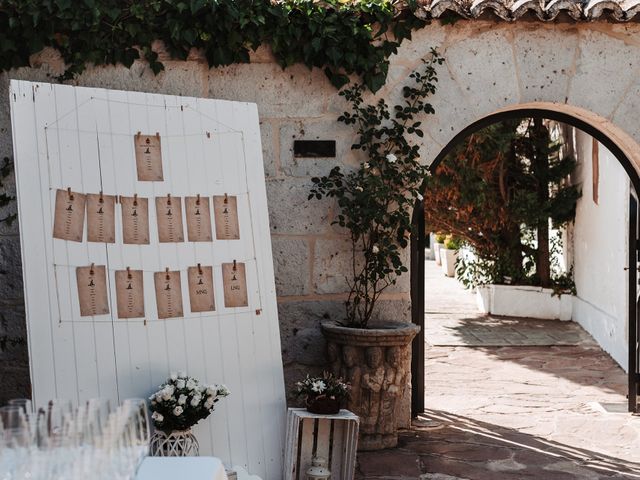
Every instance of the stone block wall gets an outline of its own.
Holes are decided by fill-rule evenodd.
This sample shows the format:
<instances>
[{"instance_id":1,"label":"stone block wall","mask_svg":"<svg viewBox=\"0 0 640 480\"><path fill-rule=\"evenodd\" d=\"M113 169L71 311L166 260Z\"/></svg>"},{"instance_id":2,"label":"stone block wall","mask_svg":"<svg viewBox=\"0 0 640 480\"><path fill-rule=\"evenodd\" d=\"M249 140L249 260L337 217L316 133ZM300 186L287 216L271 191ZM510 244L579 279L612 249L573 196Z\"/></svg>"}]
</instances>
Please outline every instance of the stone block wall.
<instances>
[{"instance_id":1,"label":"stone block wall","mask_svg":"<svg viewBox=\"0 0 640 480\"><path fill-rule=\"evenodd\" d=\"M331 224L337 211L333 201L307 201L312 176L325 174L334 166L354 167L363 159L349 149L356 137L352 128L335 121L347 106L320 70L297 66L284 70L273 62L268 49L261 48L253 55L251 64L210 69L196 53L185 62L165 60L166 70L155 77L142 61L129 68L119 67L90 68L71 83L76 85L257 102L260 116L285 373L288 388L306 372L324 369L324 344L319 327L321 320L342 318L349 253L345 233ZM425 136L420 149L427 164L463 127L499 109L529 102L585 108L621 126L630 136L640 137L640 108L636 108L640 81L640 26L636 24L615 25L603 22L576 23L502 22L480 20L444 25L435 22L415 34L392 59L387 84L379 93L390 105L398 101L404 84L433 46L438 48L447 60L439 69L439 88L432 102L437 114L424 119ZM28 365L17 223L0 227L0 403L8 397L28 394ZM0 157L12 154L8 99L8 79L15 78L52 82L63 66L55 52L47 51L33 58L32 67L0 74ZM408 321L410 317L410 290L408 273L381 299L380 314L386 320ZM337 158L294 158L292 148L296 139L336 140ZM14 204L0 210L0 218L16 210ZM12 178L1 188L10 193L14 188ZM606 91L600 94L598 85L606 84Z\"/></svg>"}]
</instances>

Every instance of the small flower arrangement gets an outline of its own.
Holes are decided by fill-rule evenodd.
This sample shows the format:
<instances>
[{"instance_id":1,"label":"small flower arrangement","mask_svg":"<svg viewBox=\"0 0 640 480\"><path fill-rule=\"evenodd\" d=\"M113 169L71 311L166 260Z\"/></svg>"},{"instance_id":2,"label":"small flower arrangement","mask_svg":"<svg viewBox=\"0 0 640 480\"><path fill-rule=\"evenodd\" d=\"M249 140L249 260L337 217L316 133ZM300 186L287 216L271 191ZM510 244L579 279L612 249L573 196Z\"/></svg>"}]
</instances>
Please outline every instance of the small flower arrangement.
<instances>
[{"instance_id":1,"label":"small flower arrangement","mask_svg":"<svg viewBox=\"0 0 640 480\"><path fill-rule=\"evenodd\" d=\"M217 402L231 393L224 385L203 385L196 379L181 372L172 374L164 384L160 385L159 390L149 397L151 404L152 418L155 428L166 433L187 430L212 413Z\"/></svg>"},{"instance_id":2,"label":"small flower arrangement","mask_svg":"<svg viewBox=\"0 0 640 480\"><path fill-rule=\"evenodd\" d=\"M314 377L307 375L304 380L296 383L295 392L297 396L306 396L307 410L313 413L328 414L338 413L342 402L348 397L350 387L348 383L328 372L324 372L322 376Z\"/></svg>"}]
</instances>

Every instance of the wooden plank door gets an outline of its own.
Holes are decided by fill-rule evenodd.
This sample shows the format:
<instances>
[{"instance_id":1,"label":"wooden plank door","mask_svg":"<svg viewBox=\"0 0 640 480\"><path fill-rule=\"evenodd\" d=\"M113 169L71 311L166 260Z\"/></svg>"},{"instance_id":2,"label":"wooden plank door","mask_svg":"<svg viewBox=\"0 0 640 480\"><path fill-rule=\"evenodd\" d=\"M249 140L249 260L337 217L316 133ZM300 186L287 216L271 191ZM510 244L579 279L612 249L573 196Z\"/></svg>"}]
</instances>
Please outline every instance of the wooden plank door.
<instances>
[{"instance_id":1,"label":"wooden plank door","mask_svg":"<svg viewBox=\"0 0 640 480\"><path fill-rule=\"evenodd\" d=\"M182 370L207 383L225 383L233 393L219 404L211 417L196 427L202 454L219 456L226 464L239 466L264 479L281 480L286 405L258 112L255 104L17 81L12 81L10 90L31 373L34 402L39 406L51 398L69 398L77 403L93 397L105 397L117 402L129 397L148 397L171 372ZM149 206L149 244L124 244L120 205L116 205L115 243L88 242L86 233L80 242L52 238L56 191L69 189L74 192L145 198ZM169 195L184 202L186 196L209 198L227 195L237 200L239 239L220 239L214 234L211 242L192 242L186 236L183 242L159 242L155 198ZM109 313L91 316L81 316L75 268L92 264L106 267ZM118 318L115 290L116 270L142 270L144 289L145 318ZM154 272L180 271L184 313L181 317L161 319L156 307ZM139 132L161 138L163 179L145 182L137 175L134 138ZM213 267L215 312L190 311L186 270L199 264ZM224 303L222 265L236 261L246 268L247 305L231 307Z\"/></svg>"}]
</instances>

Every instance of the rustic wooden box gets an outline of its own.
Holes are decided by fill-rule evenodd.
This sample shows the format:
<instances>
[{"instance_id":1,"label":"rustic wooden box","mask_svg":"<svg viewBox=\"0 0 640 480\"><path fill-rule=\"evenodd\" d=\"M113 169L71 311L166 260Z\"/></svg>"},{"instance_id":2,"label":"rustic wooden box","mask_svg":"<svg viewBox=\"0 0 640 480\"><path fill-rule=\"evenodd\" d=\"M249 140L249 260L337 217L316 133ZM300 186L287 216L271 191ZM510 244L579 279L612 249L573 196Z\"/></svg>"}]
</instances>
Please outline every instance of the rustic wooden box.
<instances>
[{"instance_id":1,"label":"rustic wooden box","mask_svg":"<svg viewBox=\"0 0 640 480\"><path fill-rule=\"evenodd\" d=\"M302 408L289 408L287 422L286 445L284 473L284 480L305 480L305 472L311 465L312 457L317 456L322 457L328 460L328 466L332 473L331 480L352 480L355 472L356 458L359 424L359 417L351 412L343 409L337 415L320 415L311 413Z\"/></svg>"}]
</instances>

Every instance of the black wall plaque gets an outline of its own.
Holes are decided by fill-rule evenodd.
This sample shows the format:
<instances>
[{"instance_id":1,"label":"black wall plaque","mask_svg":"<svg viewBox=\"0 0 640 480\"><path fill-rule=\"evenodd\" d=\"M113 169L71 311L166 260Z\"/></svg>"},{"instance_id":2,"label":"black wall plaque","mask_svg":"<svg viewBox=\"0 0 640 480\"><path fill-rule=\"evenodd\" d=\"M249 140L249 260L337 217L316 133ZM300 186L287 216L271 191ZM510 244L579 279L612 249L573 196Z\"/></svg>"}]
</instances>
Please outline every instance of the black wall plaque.
<instances>
[{"instance_id":1,"label":"black wall plaque","mask_svg":"<svg viewBox=\"0 0 640 480\"><path fill-rule=\"evenodd\" d=\"M294 140L294 157L325 157L336 158L336 144L335 140Z\"/></svg>"}]
</instances>

